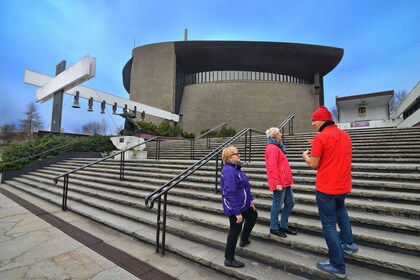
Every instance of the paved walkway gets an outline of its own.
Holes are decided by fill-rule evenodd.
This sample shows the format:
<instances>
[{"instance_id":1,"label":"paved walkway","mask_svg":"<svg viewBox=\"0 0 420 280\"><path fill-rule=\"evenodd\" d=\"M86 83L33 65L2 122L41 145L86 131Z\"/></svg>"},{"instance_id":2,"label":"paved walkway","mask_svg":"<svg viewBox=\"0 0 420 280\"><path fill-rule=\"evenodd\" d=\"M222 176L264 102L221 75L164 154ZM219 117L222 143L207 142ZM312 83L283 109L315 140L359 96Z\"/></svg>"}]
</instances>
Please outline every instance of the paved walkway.
<instances>
[{"instance_id":1,"label":"paved walkway","mask_svg":"<svg viewBox=\"0 0 420 280\"><path fill-rule=\"evenodd\" d=\"M26 202L30 204L27 199L36 200L36 215L25 208L31 209L20 200L19 204L0 193L0 279L100 279L122 279L126 280L135 279L218 279L223 280L228 279L211 271L188 262L177 256L169 253L164 257L154 252L152 245L146 244L106 227L71 212L64 212L55 205L32 197L26 197ZM76 240L65 233L67 227L76 232ZM1 187L5 185L0 184L0 191L6 194ZM23 192L18 199L24 198L25 194ZM112 256L107 258L107 253L111 252ZM60 225L56 228L58 220ZM116 250L117 247L124 251ZM135 270L130 272L130 267ZM128 267L127 271L122 267ZM19 205L24 204L26 208ZM44 214L40 214L41 209Z\"/></svg>"}]
</instances>

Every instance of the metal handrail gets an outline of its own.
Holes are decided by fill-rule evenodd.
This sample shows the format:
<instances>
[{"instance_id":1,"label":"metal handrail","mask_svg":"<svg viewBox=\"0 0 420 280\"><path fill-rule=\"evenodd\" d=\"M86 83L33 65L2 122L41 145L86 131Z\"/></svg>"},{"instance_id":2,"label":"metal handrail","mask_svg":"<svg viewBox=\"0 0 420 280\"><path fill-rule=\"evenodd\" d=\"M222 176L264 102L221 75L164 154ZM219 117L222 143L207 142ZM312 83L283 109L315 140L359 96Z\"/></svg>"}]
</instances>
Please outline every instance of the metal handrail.
<instances>
[{"instance_id":1,"label":"metal handrail","mask_svg":"<svg viewBox=\"0 0 420 280\"><path fill-rule=\"evenodd\" d=\"M130 147L113 154L100 159L77 168L57 176L53 179L55 184L59 183L58 182L59 178L64 177L63 188L63 193L62 210L65 211L67 210L67 197L68 189L69 175L86 168L114 157L117 155L121 154L120 161L120 180L124 181L124 176L125 152L132 149L145 144L154 140L158 140L156 142L157 149L159 149L160 149L160 142L161 136L155 136L143 142ZM156 157L157 160L161 151L157 150Z\"/></svg>"},{"instance_id":2,"label":"metal handrail","mask_svg":"<svg viewBox=\"0 0 420 280\"><path fill-rule=\"evenodd\" d=\"M284 128L286 124L289 124L289 130L288 128L289 134L289 135L293 135L293 123L294 115L288 115L283 122L278 125L279 131L280 129L283 136L284 138Z\"/></svg>"},{"instance_id":3,"label":"metal handrail","mask_svg":"<svg viewBox=\"0 0 420 280\"><path fill-rule=\"evenodd\" d=\"M195 157L195 142L203 137L220 128L224 128L227 124L227 122L224 122L224 123L217 125L219 126L214 127L208 131L198 136L193 139L190 139L190 149L191 147L190 154L190 159L194 159ZM208 149L210 148L210 144L209 137L207 143L207 147Z\"/></svg>"},{"instance_id":4,"label":"metal handrail","mask_svg":"<svg viewBox=\"0 0 420 280\"><path fill-rule=\"evenodd\" d=\"M249 143L251 143L251 133L252 131L256 132L260 134L266 134L263 131L255 129L249 128L245 128L234 136L206 155L202 159L195 163L180 174L156 190L146 197L145 202L145 206L150 209L152 209L156 200L158 200L157 219L156 244L156 252L159 252L160 246L160 237L161 225L162 227L162 249L161 254L164 255L165 253L166 220L167 210L167 195L170 190L191 175L197 170L209 161L216 156L216 189L217 185L218 157L221 150L236 141L245 134L246 137L249 131L250 134ZM251 149L251 144L245 145L245 151L248 148ZM161 211L162 203L162 195L163 197L163 211ZM252 152L249 152L249 159ZM163 217L161 221L161 216ZM247 139L244 141L247 142Z\"/></svg>"},{"instance_id":5,"label":"metal handrail","mask_svg":"<svg viewBox=\"0 0 420 280\"><path fill-rule=\"evenodd\" d=\"M202 134L194 138L194 142L195 141L205 136L221 127L222 128L226 126L227 124L227 122L223 122L225 123L220 124L217 126Z\"/></svg>"}]
</instances>

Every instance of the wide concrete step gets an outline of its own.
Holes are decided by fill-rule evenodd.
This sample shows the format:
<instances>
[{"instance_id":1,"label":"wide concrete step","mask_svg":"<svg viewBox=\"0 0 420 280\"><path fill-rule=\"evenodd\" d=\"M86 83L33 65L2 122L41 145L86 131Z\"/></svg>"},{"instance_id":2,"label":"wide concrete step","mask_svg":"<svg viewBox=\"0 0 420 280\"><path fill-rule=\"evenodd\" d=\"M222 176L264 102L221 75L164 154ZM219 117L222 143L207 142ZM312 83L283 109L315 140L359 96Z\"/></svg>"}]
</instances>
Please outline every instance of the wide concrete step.
<instances>
[{"instance_id":1,"label":"wide concrete step","mask_svg":"<svg viewBox=\"0 0 420 280\"><path fill-rule=\"evenodd\" d=\"M352 168L353 172L359 171L357 172L379 173L385 176L391 176L395 173L400 174L413 174L419 177L420 171L420 165L416 164L392 164L370 163L353 163ZM199 160L178 160L162 159L158 161L151 159L146 159L144 160L126 160L125 165L125 169L133 168L133 170L151 167L155 167L156 169L163 168L175 170L184 170L186 169L198 161ZM244 162L243 170L265 173L265 164L264 160L257 160L259 161ZM90 159L74 158L76 159L71 159L60 162L61 166L70 165L81 166L95 161L98 159ZM308 167L302 160L298 162L291 162L292 171L299 170L304 170L315 174L316 171ZM108 160L95 165L98 166L106 166L115 168L119 166L119 161L113 160ZM206 170L215 170L215 161L213 160L207 163L199 169Z\"/></svg>"},{"instance_id":2,"label":"wide concrete step","mask_svg":"<svg viewBox=\"0 0 420 280\"><path fill-rule=\"evenodd\" d=\"M290 271L327 279L331 279L330 275L316 269L314 265L319 256L306 251L301 252L283 244L272 242L287 240L281 238L273 237L266 233L268 228L257 226L254 232L257 239L252 241L251 245L242 249L238 249L237 255L252 259L255 262L264 261L270 265L275 265L280 267L287 266ZM169 217L167 221L168 233L177 236L188 237L188 240L211 245L223 251L227 225L226 218L222 216L217 217L218 222L213 223L223 225L226 231L221 235L220 229L214 229L196 224L191 221L185 221L179 220L179 216L192 217L198 217L202 220L209 220L204 213L199 212L193 213L187 208L171 209L176 207L172 206L168 213ZM128 201L126 205L97 198L90 195L86 195L70 192L68 205L69 209L73 209L74 201L81 202L95 209L87 211L85 215L95 219L97 209L118 215L118 218L135 220L143 224L154 225L156 216L144 208L143 204L135 201ZM410 257L392 252L381 255L373 249L361 246L360 253L351 256L349 262L353 263L371 261L377 268L372 271L360 273L359 267L347 266L349 279L358 279L367 273L373 277L378 267L387 266L388 261L392 261L393 272L408 275L416 275L420 273L415 266L420 265L418 257ZM317 238L300 233L295 238L295 242L301 239L305 240L318 251L325 253L326 249L322 237ZM116 218L112 219L108 217L101 222L110 225L116 223ZM56 201L59 196L60 192L55 191L53 187L46 186L45 190L56 194ZM124 231L133 232L142 232L143 228L136 230L132 227ZM173 245L167 237L168 250ZM78 205L73 211L80 211L82 207ZM254 279L268 279L259 275ZM273 250L274 246L279 246L279 250ZM374 279L380 279L377 273ZM194 257L201 254L194 252ZM175 215L176 210L182 212ZM126 227L125 222L120 224ZM173 215L176 220L171 220ZM267 265L263 263L258 266ZM220 258L219 263L224 259Z\"/></svg>"},{"instance_id":3,"label":"wide concrete step","mask_svg":"<svg viewBox=\"0 0 420 280\"><path fill-rule=\"evenodd\" d=\"M420 180L420 166L417 168L393 168L391 173L390 168L386 167L375 166L365 167L370 169L365 171L363 166L354 165L353 168L352 177L358 179L358 178L362 179L375 181L402 182L408 182L412 181L417 184ZM178 174L190 167L195 162L188 162L185 164L177 164L173 162L139 161L141 162L129 162L125 164L125 170L127 175L131 172L170 173L173 174ZM247 174L250 179L258 175L261 180L266 180L266 171L264 162L252 162L244 165L243 169ZM303 176L315 178L316 170L311 169L303 164L293 164L292 162L291 166L294 176ZM114 173L119 172L119 166L115 161L111 162L103 162L87 169L100 171L104 168L109 168L109 171ZM216 171L214 161L202 167L194 173L196 174L214 176ZM65 167L70 170L75 169L80 166L80 163L76 162L67 161L63 163L51 165L51 167ZM220 164L218 170L220 171ZM414 165L410 167L417 167Z\"/></svg>"},{"instance_id":4,"label":"wide concrete step","mask_svg":"<svg viewBox=\"0 0 420 280\"><path fill-rule=\"evenodd\" d=\"M108 200L124 203L128 201L136 204L143 200L154 188L153 186L125 186L120 186L109 183L105 185L95 182L88 182L76 179L71 181L73 188L70 190L82 193L88 196L98 196ZM420 238L407 234L407 225L395 224L400 219L393 217L388 222L388 227L392 227L386 232L387 227L381 224L381 235L377 235L377 230L372 230L373 234L359 235L359 241L368 241L372 242L372 236L378 236L377 247L388 246L393 246L398 247L404 250L412 250L412 254L420 255ZM220 216L222 214L220 204L220 194L216 194L212 193L208 194L195 190L178 188L173 190L172 195L168 198L170 204L180 207L184 207L188 209L195 209L200 210ZM313 232L315 234L321 235L321 230L316 212L313 210L305 209L305 207L296 207L290 220L290 223L300 230ZM271 201L266 200L256 199L255 201L258 206L260 213L259 218L260 222L268 225L269 221ZM48 185L51 181L39 176L29 175L22 178L14 179L24 184L34 184L33 182ZM296 213L300 208L312 212L313 220L306 216L300 217ZM396 235L395 239L391 241L384 239L380 237L390 233ZM384 216L377 215L374 222L379 219L384 220ZM404 228L404 231L400 233L395 233ZM357 225L354 231L357 236ZM404 243L406 241L411 239L412 242ZM412 223L408 220L407 223ZM314 218L316 221L314 225Z\"/></svg>"},{"instance_id":5,"label":"wide concrete step","mask_svg":"<svg viewBox=\"0 0 420 280\"><path fill-rule=\"evenodd\" d=\"M306 278L284 271L281 265L272 266L262 263L252 262L240 256L236 259L246 262L246 266L241 270L226 267L223 265L224 257L224 252L219 248L214 248L192 241L171 233L169 228L165 236L166 242L166 250L172 252L203 266L209 267L217 273L222 273L237 279L306 279ZM141 241L154 245L156 236L155 221L156 216L153 212L127 209L122 217L121 210L113 211L110 205L93 199L87 202L76 199L69 198L68 206L68 210L84 216L136 238ZM51 192L43 192L42 196L38 193L23 186L13 185L13 187L27 192L35 196L40 197L58 205L59 195ZM333 278L320 272L329 279ZM150 250L154 250L154 246L150 246ZM368 273L374 274L370 270ZM118 209L122 207L117 205ZM385 277L390 277L384 274Z\"/></svg>"},{"instance_id":6,"label":"wide concrete step","mask_svg":"<svg viewBox=\"0 0 420 280\"><path fill-rule=\"evenodd\" d=\"M417 183L419 175L402 173L384 174L385 178L382 178L381 173L374 174L370 173L355 172L353 182L353 189L374 189L395 191L395 190L416 193L420 193L420 185ZM155 178L163 180L162 185L167 181L172 179L186 169L187 166L175 169L156 164L154 167L148 167L138 166L134 167L126 166L125 171L125 180L131 181L135 181L137 177L142 178ZM247 174L253 186L265 188L267 187L265 168L261 165L260 169L247 167L242 168ZM207 166L198 170L187 179L190 181L214 183L217 177L215 171L215 167ZM108 178L119 177L119 167L110 165L101 165L97 167L90 167L77 172L80 174L88 174L85 172L103 172ZM305 171L296 171L294 177L295 184L306 185L309 187L315 186L315 174L310 170ZM53 165L45 170L53 170L58 172L57 176L76 167L75 165L70 165L67 163L63 165Z\"/></svg>"},{"instance_id":7,"label":"wide concrete step","mask_svg":"<svg viewBox=\"0 0 420 280\"><path fill-rule=\"evenodd\" d=\"M352 172L354 187L356 189L360 186L365 188L369 186L373 188L392 189L402 190L403 188L410 189L414 192L420 192L420 187L418 183L420 180L420 174L395 173L391 174L364 172ZM186 167L177 169L158 166L154 167L142 166L132 167L126 165L124 174L126 180L130 180L133 176L165 179L170 180L188 168ZM216 168L209 166L206 168L201 168L193 173L189 180L213 182L220 176L220 169L216 175ZM250 169L246 167L242 169L247 173L249 179L255 187L267 187L266 173L265 168L255 169ZM315 171L311 170L296 170L292 171L295 184L305 184L309 186L315 185ZM100 165L96 167L90 167L78 172L102 172L107 171L106 176L111 177L115 176L119 177L119 170L118 166L105 165ZM63 165L55 165L50 166L49 170L54 170L64 172L76 168L76 166L67 164Z\"/></svg>"},{"instance_id":8,"label":"wide concrete step","mask_svg":"<svg viewBox=\"0 0 420 280\"><path fill-rule=\"evenodd\" d=\"M420 206L410 204L386 201L375 202L371 199L364 199L360 198L353 198L349 197L348 202L348 208L352 209L403 216L410 217L420 217ZM175 177L173 174L168 175L164 174L149 173L138 172L134 174L127 173L125 179L128 181L141 183L145 182L149 183L153 183L157 186L161 185ZM214 182L214 176L208 177L206 178L199 174L194 174L185 181L200 184L204 182L209 183ZM314 205L315 201L312 194L310 196L296 192L295 196L298 203L301 203ZM82 176L86 180L95 180L95 175L98 171L87 171L82 170L73 176ZM254 189L256 196L270 198L270 194L265 187L262 190ZM60 171L62 172L66 171L58 168L57 166L53 168L46 168L46 171L54 171L53 175L58 175ZM114 181L117 176L118 177L117 173L111 175L108 171L101 179L107 178ZM252 186L256 185L251 180ZM51 180L54 178L51 175ZM265 182L263 186L266 186ZM115 184L119 182L114 182Z\"/></svg>"}]
</instances>

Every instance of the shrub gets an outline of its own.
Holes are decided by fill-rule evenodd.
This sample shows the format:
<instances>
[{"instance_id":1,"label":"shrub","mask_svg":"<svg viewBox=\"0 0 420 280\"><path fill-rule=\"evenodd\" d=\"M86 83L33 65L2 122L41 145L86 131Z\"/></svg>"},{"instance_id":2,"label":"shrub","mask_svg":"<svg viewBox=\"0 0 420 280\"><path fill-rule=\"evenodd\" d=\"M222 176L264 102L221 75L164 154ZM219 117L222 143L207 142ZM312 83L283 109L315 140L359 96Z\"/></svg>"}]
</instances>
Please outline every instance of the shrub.
<instances>
[{"instance_id":1,"label":"shrub","mask_svg":"<svg viewBox=\"0 0 420 280\"><path fill-rule=\"evenodd\" d=\"M2 161L0 161L0 170L9 170L16 169L35 161L39 161L59 154L63 154L67 152L107 152L115 149L111 141L108 136L104 136L98 135L86 137L77 137L49 135L36 138L33 143L17 143L3 148L2 155Z\"/></svg>"},{"instance_id":2,"label":"shrub","mask_svg":"<svg viewBox=\"0 0 420 280\"><path fill-rule=\"evenodd\" d=\"M216 130L208 134L207 137L211 137L209 138L216 137L231 137L235 135L236 133L236 132L233 128L229 127L229 128L224 127L219 131L220 130ZM211 129L205 129L200 132L200 134L203 134L210 130Z\"/></svg>"},{"instance_id":3,"label":"shrub","mask_svg":"<svg viewBox=\"0 0 420 280\"><path fill-rule=\"evenodd\" d=\"M174 126L171 121L165 120L164 120L158 126L152 122L138 121L137 122L141 129L141 133L148 134L149 134L160 136L173 137L194 138L195 134L190 132L184 131L180 126L176 125ZM121 131L120 134L122 134Z\"/></svg>"}]
</instances>

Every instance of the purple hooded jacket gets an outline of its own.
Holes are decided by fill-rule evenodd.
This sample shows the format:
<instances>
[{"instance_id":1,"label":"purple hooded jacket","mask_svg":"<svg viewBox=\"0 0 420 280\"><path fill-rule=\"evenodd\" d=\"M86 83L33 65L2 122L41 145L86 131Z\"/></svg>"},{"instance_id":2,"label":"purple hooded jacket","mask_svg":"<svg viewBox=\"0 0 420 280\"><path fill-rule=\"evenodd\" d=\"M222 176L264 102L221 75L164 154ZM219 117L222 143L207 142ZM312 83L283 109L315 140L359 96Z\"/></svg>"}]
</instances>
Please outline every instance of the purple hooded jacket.
<instances>
[{"instance_id":1,"label":"purple hooded jacket","mask_svg":"<svg viewBox=\"0 0 420 280\"><path fill-rule=\"evenodd\" d=\"M228 161L223 167L221 173L220 181L220 185L222 196L222 203L225 216L235 216L245 212L250 208L250 204L253 199L250 189L249 181L245 173L241 171L242 164L234 164Z\"/></svg>"}]
</instances>

